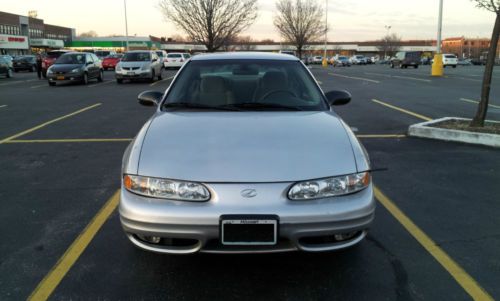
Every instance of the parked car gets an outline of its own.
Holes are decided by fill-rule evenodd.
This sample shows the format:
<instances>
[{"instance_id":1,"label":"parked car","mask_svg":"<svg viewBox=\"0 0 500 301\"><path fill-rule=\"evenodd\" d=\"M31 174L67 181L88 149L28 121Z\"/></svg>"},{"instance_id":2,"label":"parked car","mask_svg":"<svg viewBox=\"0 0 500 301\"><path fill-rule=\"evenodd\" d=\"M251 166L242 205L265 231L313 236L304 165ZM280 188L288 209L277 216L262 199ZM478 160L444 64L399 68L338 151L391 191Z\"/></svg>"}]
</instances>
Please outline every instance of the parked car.
<instances>
[{"instance_id":1,"label":"parked car","mask_svg":"<svg viewBox=\"0 0 500 301\"><path fill-rule=\"evenodd\" d=\"M455 68L457 67L458 59L456 55L452 54L443 54L443 67L452 66L450 67Z\"/></svg>"},{"instance_id":2,"label":"parked car","mask_svg":"<svg viewBox=\"0 0 500 301\"><path fill-rule=\"evenodd\" d=\"M13 59L13 68L15 72L26 70L31 72L35 72L37 70L36 57L32 55L27 55L25 56L19 56Z\"/></svg>"},{"instance_id":3,"label":"parked car","mask_svg":"<svg viewBox=\"0 0 500 301\"><path fill-rule=\"evenodd\" d=\"M71 52L61 55L47 71L48 82L50 86L54 86L58 83L69 82L79 82L86 84L92 79L96 79L100 82L103 82L104 74L102 64L98 57L94 53L76 52Z\"/></svg>"},{"instance_id":4,"label":"parked car","mask_svg":"<svg viewBox=\"0 0 500 301\"><path fill-rule=\"evenodd\" d=\"M391 58L390 64L391 68L393 68L397 66L401 68L406 68L409 66L413 66L414 68L418 68L420 64L421 56L421 52L417 51L401 51L396 53L395 57Z\"/></svg>"},{"instance_id":5,"label":"parked car","mask_svg":"<svg viewBox=\"0 0 500 301\"><path fill-rule=\"evenodd\" d=\"M180 68L185 63L188 58L186 57L184 53L176 52L170 52L172 53L168 53L166 58L164 61L164 66L166 69L171 68Z\"/></svg>"},{"instance_id":6,"label":"parked car","mask_svg":"<svg viewBox=\"0 0 500 301\"><path fill-rule=\"evenodd\" d=\"M322 56L313 56L312 59L312 64L322 64L323 58Z\"/></svg>"},{"instance_id":7,"label":"parked car","mask_svg":"<svg viewBox=\"0 0 500 301\"><path fill-rule=\"evenodd\" d=\"M162 253L182 254L200 252L234 253L257 252L278 252L298 250L315 252L337 250L357 244L365 237L374 217L375 204L368 155L352 131L334 111L335 106L349 103L351 96L348 92L336 90L323 93L310 72L297 58L289 55L265 53L215 53L195 57L186 64L171 84L167 92L145 91L138 96L140 104L157 108L155 112L126 150L123 158L119 212L122 228L132 243L141 249Z\"/></svg>"},{"instance_id":8,"label":"parked car","mask_svg":"<svg viewBox=\"0 0 500 301\"><path fill-rule=\"evenodd\" d=\"M4 58L11 69L12 67L13 69L13 57L9 55L0 55L0 57Z\"/></svg>"},{"instance_id":9,"label":"parked car","mask_svg":"<svg viewBox=\"0 0 500 301\"><path fill-rule=\"evenodd\" d=\"M62 55L71 51L67 50L53 50L48 52L47 52L42 61L42 73L43 77L46 77L46 74L49 67Z\"/></svg>"},{"instance_id":10,"label":"parked car","mask_svg":"<svg viewBox=\"0 0 500 301\"><path fill-rule=\"evenodd\" d=\"M0 56L0 75L4 75L7 78L11 78L13 75L13 70L8 59L2 56Z\"/></svg>"},{"instance_id":11,"label":"parked car","mask_svg":"<svg viewBox=\"0 0 500 301\"><path fill-rule=\"evenodd\" d=\"M464 66L468 66L472 65L471 59L458 59L457 64L458 65Z\"/></svg>"},{"instance_id":12,"label":"parked car","mask_svg":"<svg viewBox=\"0 0 500 301\"><path fill-rule=\"evenodd\" d=\"M160 80L162 79L162 66L159 58L155 52L153 51L135 50L137 51L130 51L125 53L121 60L117 65L115 71L115 76L117 83L121 84L126 79L131 80L146 79L152 82L157 78Z\"/></svg>"},{"instance_id":13,"label":"parked car","mask_svg":"<svg viewBox=\"0 0 500 301\"><path fill-rule=\"evenodd\" d=\"M113 70L115 69L118 62L120 61L123 56L123 54L113 54L109 55L102 60L102 65L104 70L112 69Z\"/></svg>"},{"instance_id":14,"label":"parked car","mask_svg":"<svg viewBox=\"0 0 500 301\"><path fill-rule=\"evenodd\" d=\"M366 65L367 62L365 57L362 55L353 55L350 59L351 64L358 65Z\"/></svg>"},{"instance_id":15,"label":"parked car","mask_svg":"<svg viewBox=\"0 0 500 301\"><path fill-rule=\"evenodd\" d=\"M167 52L164 50L157 50L155 51L158 56L160 60L161 65L164 67L165 67L164 65L164 61L167 56Z\"/></svg>"},{"instance_id":16,"label":"parked car","mask_svg":"<svg viewBox=\"0 0 500 301\"><path fill-rule=\"evenodd\" d=\"M94 53L98 58L102 60L106 57L111 55L115 55L116 53L115 51L109 50L96 50L98 51L94 51Z\"/></svg>"},{"instance_id":17,"label":"parked car","mask_svg":"<svg viewBox=\"0 0 500 301\"><path fill-rule=\"evenodd\" d=\"M335 58L334 59L333 65L336 67L340 66L343 67L350 67L351 65L351 63L348 57L346 56L337 56L339 57Z\"/></svg>"},{"instance_id":18,"label":"parked car","mask_svg":"<svg viewBox=\"0 0 500 301\"><path fill-rule=\"evenodd\" d=\"M373 62L372 58L368 57L365 57L366 64L373 64Z\"/></svg>"}]
</instances>

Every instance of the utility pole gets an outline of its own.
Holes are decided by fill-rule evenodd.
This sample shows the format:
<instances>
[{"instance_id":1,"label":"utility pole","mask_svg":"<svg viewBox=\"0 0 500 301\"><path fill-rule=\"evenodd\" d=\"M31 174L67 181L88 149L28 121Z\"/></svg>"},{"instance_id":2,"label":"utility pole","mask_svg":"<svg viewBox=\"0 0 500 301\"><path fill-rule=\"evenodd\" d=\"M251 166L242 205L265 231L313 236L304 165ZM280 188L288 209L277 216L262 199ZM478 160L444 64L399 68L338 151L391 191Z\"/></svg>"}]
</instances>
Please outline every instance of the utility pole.
<instances>
[{"instance_id":1,"label":"utility pole","mask_svg":"<svg viewBox=\"0 0 500 301\"><path fill-rule=\"evenodd\" d=\"M443 69L442 52L441 48L442 38L441 36L442 32L442 26L443 4L443 0L439 0L439 8L438 23L437 42L436 49L436 53L434 57L434 62L432 66L431 76L435 76L439 76L437 77L443 76Z\"/></svg>"},{"instance_id":2,"label":"utility pole","mask_svg":"<svg viewBox=\"0 0 500 301\"><path fill-rule=\"evenodd\" d=\"M326 68L328 67L327 54L327 41L328 23L328 0L325 0L325 28L324 47L324 54L322 64L322 66Z\"/></svg>"},{"instance_id":3,"label":"utility pole","mask_svg":"<svg viewBox=\"0 0 500 301\"><path fill-rule=\"evenodd\" d=\"M385 25L386 33L386 35L385 40L386 38L385 45L386 43L384 50L384 56L383 60L385 60L387 55L385 54L387 54L387 50L389 41L388 42L389 36L389 32L392 26L388 25Z\"/></svg>"},{"instance_id":4,"label":"utility pole","mask_svg":"<svg viewBox=\"0 0 500 301\"><path fill-rule=\"evenodd\" d=\"M124 0L124 6L125 18L125 22L126 38L125 36L126 44L126 51L129 51L129 46L128 29L127 12L127 7L126 0Z\"/></svg>"}]
</instances>

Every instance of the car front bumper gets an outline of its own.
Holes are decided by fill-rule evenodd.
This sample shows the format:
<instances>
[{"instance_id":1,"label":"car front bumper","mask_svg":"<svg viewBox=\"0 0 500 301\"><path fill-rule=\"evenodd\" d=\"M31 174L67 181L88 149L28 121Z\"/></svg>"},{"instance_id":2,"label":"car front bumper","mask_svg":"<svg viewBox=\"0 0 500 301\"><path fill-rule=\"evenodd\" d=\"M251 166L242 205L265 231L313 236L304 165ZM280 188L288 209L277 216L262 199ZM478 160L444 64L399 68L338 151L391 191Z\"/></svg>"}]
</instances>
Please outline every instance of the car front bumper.
<instances>
[{"instance_id":1,"label":"car front bumper","mask_svg":"<svg viewBox=\"0 0 500 301\"><path fill-rule=\"evenodd\" d=\"M115 75L116 79L150 79L151 77L151 70L136 70L130 71L126 70L128 71L115 71Z\"/></svg>"},{"instance_id":2,"label":"car front bumper","mask_svg":"<svg viewBox=\"0 0 500 301\"><path fill-rule=\"evenodd\" d=\"M62 75L54 74L47 74L46 76L50 83L51 82L79 82L83 80L83 74L68 74L70 73Z\"/></svg>"},{"instance_id":3,"label":"car front bumper","mask_svg":"<svg viewBox=\"0 0 500 301\"><path fill-rule=\"evenodd\" d=\"M260 253L294 251L299 250L312 252L337 250L355 245L363 239L374 218L375 204L372 185L355 194L338 197L315 200L299 201L288 200L285 193L292 183L270 183L266 184L213 184L207 185L212 194L212 200L205 202L186 202L149 198L130 193L122 187L119 211L122 226L126 234L133 244L143 249L160 253L183 254L199 252L216 253ZM220 238L220 219L222 215L276 215L279 219L277 245L222 245ZM260 192L256 198L244 198L240 196L240 191L250 186ZM161 237L161 243L147 242L143 237ZM335 234L350 234L350 239L334 240Z\"/></svg>"}]
</instances>

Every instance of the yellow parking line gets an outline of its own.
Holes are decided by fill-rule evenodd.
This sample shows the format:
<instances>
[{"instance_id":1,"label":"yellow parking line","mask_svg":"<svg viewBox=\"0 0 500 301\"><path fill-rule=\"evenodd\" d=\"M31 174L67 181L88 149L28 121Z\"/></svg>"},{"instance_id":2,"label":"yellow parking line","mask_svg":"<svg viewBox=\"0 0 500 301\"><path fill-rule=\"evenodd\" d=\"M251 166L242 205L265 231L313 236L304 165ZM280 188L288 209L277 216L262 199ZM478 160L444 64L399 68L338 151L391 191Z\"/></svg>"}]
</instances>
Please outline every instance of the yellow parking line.
<instances>
[{"instance_id":1,"label":"yellow parking line","mask_svg":"<svg viewBox=\"0 0 500 301\"><path fill-rule=\"evenodd\" d=\"M153 86L161 82L169 80L174 78L176 76L172 76L167 78L166 78L159 81L154 82L149 85L152 86Z\"/></svg>"},{"instance_id":2,"label":"yellow parking line","mask_svg":"<svg viewBox=\"0 0 500 301\"><path fill-rule=\"evenodd\" d=\"M67 118L81 113L94 108L101 105L101 103L97 103L74 112L54 119L24 131L9 137L5 138L2 140L0 140L0 144L3 144L10 141L27 134L33 132L46 126L59 121Z\"/></svg>"},{"instance_id":3,"label":"yellow parking line","mask_svg":"<svg viewBox=\"0 0 500 301\"><path fill-rule=\"evenodd\" d=\"M70 246L49 272L42 280L28 298L28 300L47 300L86 248L106 221L116 208L119 202L120 191L118 189L99 211L85 228Z\"/></svg>"},{"instance_id":4,"label":"yellow parking line","mask_svg":"<svg viewBox=\"0 0 500 301\"><path fill-rule=\"evenodd\" d=\"M384 102L379 100L373 99L371 100L374 102L382 105L393 109L407 114L418 118L426 121L430 121L433 119L426 116L398 107Z\"/></svg>"},{"instance_id":5,"label":"yellow parking line","mask_svg":"<svg viewBox=\"0 0 500 301\"><path fill-rule=\"evenodd\" d=\"M493 298L456 262L442 249L407 216L385 195L376 187L374 187L374 192L377 199L392 215L420 244L426 251L430 253L435 260L440 264L474 300L493 300Z\"/></svg>"},{"instance_id":6,"label":"yellow parking line","mask_svg":"<svg viewBox=\"0 0 500 301\"><path fill-rule=\"evenodd\" d=\"M381 82L376 80L364 78L359 77L355 77L347 76L339 74L332 73L328 73L329 75L341 77L351 79L353 79L365 81L376 83L380 83Z\"/></svg>"},{"instance_id":7,"label":"yellow parking line","mask_svg":"<svg viewBox=\"0 0 500 301\"><path fill-rule=\"evenodd\" d=\"M92 85L86 86L89 88L94 87L100 85L108 84L114 82L113 80L108 80L110 81L106 81L100 82Z\"/></svg>"},{"instance_id":8,"label":"yellow parking line","mask_svg":"<svg viewBox=\"0 0 500 301\"><path fill-rule=\"evenodd\" d=\"M88 139L48 139L26 140L10 140L4 143L7 143L5 144L24 143L76 143L97 142L129 142L133 140L134 139L128 138L92 138Z\"/></svg>"},{"instance_id":9,"label":"yellow parking line","mask_svg":"<svg viewBox=\"0 0 500 301\"><path fill-rule=\"evenodd\" d=\"M356 135L356 137L361 138L404 138L407 136L403 134L363 134L360 135Z\"/></svg>"},{"instance_id":10,"label":"yellow parking line","mask_svg":"<svg viewBox=\"0 0 500 301\"><path fill-rule=\"evenodd\" d=\"M471 103L477 104L480 102L475 100L464 98L460 98L460 100ZM488 104L488 106L495 108L500 108L500 106L496 105Z\"/></svg>"}]
</instances>

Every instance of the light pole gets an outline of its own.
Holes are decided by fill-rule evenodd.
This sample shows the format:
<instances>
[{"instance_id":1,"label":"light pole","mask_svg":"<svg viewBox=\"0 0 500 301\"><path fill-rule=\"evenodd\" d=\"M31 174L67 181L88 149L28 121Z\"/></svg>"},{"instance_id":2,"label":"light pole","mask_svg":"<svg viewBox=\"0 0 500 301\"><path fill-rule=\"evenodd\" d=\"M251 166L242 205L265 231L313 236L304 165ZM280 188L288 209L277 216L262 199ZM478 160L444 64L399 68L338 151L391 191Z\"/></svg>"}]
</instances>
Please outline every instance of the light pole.
<instances>
[{"instance_id":1,"label":"light pole","mask_svg":"<svg viewBox=\"0 0 500 301\"><path fill-rule=\"evenodd\" d=\"M124 5L125 19L126 38L125 36L126 43L126 51L129 51L129 45L128 32L128 28L127 13L127 9L126 0L124 0Z\"/></svg>"},{"instance_id":2,"label":"light pole","mask_svg":"<svg viewBox=\"0 0 500 301\"><path fill-rule=\"evenodd\" d=\"M328 0L325 0L325 28L324 47L324 54L322 64L322 66L326 68L328 67L327 54L327 40L328 22Z\"/></svg>"},{"instance_id":3,"label":"light pole","mask_svg":"<svg viewBox=\"0 0 500 301\"><path fill-rule=\"evenodd\" d=\"M441 45L442 22L443 6L443 0L439 0L439 8L438 23L437 42L436 49L436 53L434 57L434 61L432 66L431 73L432 76L443 76L443 67Z\"/></svg>"},{"instance_id":4,"label":"light pole","mask_svg":"<svg viewBox=\"0 0 500 301\"><path fill-rule=\"evenodd\" d=\"M386 56L389 40L388 42L389 36L389 32L392 27L393 26L387 25L385 25L386 32L385 43L386 44L384 48L384 58L383 58L385 61L387 54Z\"/></svg>"}]
</instances>

